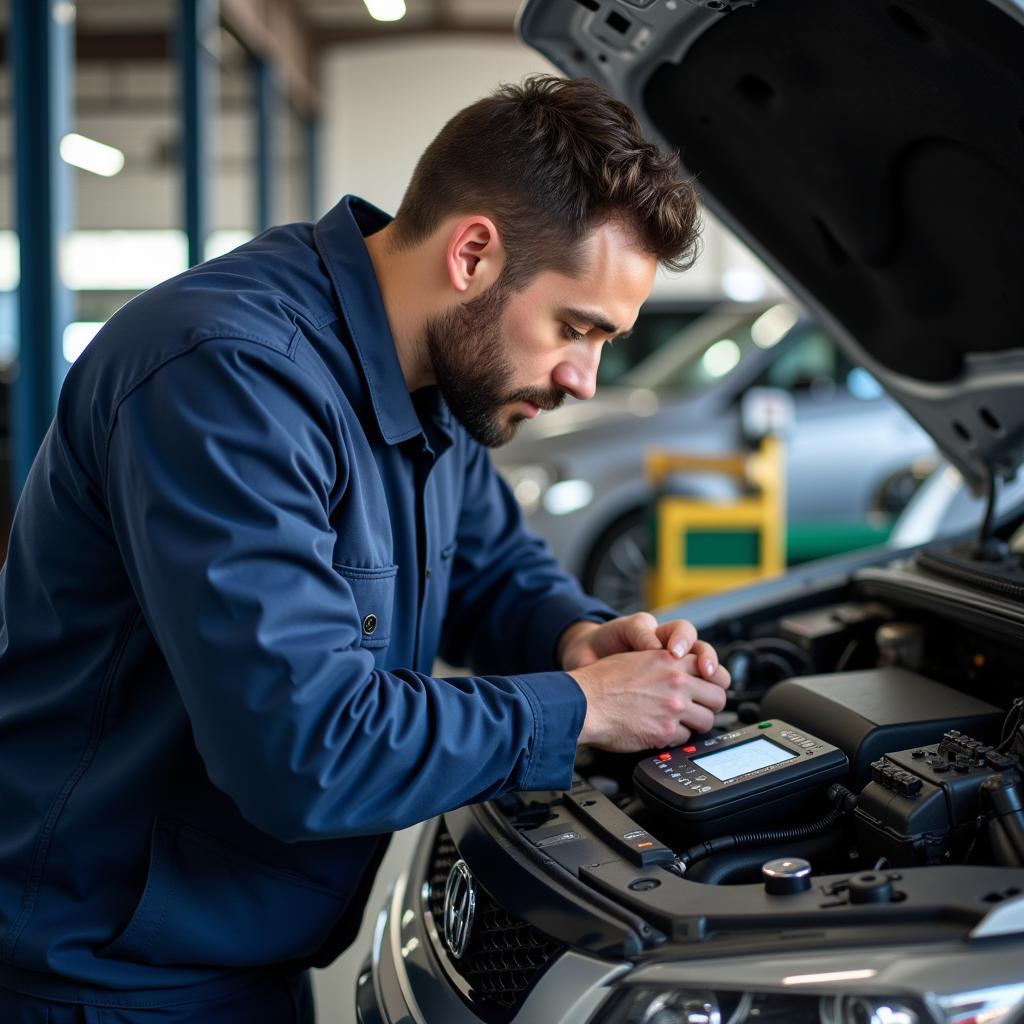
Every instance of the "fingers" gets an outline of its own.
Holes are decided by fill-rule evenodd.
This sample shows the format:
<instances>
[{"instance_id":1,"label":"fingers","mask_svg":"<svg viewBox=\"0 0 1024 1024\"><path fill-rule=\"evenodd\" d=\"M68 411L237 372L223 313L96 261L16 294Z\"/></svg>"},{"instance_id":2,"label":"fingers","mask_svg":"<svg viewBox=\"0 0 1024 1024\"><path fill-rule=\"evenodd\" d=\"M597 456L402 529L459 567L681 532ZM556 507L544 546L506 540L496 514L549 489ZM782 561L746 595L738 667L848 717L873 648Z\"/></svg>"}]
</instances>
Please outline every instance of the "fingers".
<instances>
[{"instance_id":1,"label":"fingers","mask_svg":"<svg viewBox=\"0 0 1024 1024\"><path fill-rule=\"evenodd\" d=\"M686 620L673 620L657 626L655 631L661 647L662 646L677 658L683 658L693 647L697 637L697 632L693 624Z\"/></svg>"},{"instance_id":2,"label":"fingers","mask_svg":"<svg viewBox=\"0 0 1024 1024\"><path fill-rule=\"evenodd\" d=\"M727 669L722 666L718 666L712 676L710 681L721 687L723 691L728 690L731 685L731 676Z\"/></svg>"},{"instance_id":3,"label":"fingers","mask_svg":"<svg viewBox=\"0 0 1024 1024\"><path fill-rule=\"evenodd\" d=\"M725 690L720 684L697 677L695 660L691 654L680 665L677 661L665 678L666 686L658 709L661 716L661 732L658 738L664 743L664 736L674 732L678 724L693 732L704 733L713 728L715 714L724 709L727 699Z\"/></svg>"},{"instance_id":4,"label":"fingers","mask_svg":"<svg viewBox=\"0 0 1024 1024\"><path fill-rule=\"evenodd\" d=\"M663 649L627 652L606 657L587 667L570 671L587 698L587 711L579 741L624 752L683 744L692 732L707 733L713 726L715 713L725 708L729 678L728 672L716 664L710 680L699 675L700 650L678 660Z\"/></svg>"},{"instance_id":5,"label":"fingers","mask_svg":"<svg viewBox=\"0 0 1024 1024\"><path fill-rule=\"evenodd\" d=\"M654 745L663 748L680 746L686 743L690 738L692 734L691 730L681 723L675 723L673 729L667 736L666 742Z\"/></svg>"},{"instance_id":6,"label":"fingers","mask_svg":"<svg viewBox=\"0 0 1024 1024\"><path fill-rule=\"evenodd\" d=\"M688 689L691 700L708 709L713 713L717 713L725 708L727 700L727 695L724 689L712 682L696 678L692 678L689 684Z\"/></svg>"},{"instance_id":7,"label":"fingers","mask_svg":"<svg viewBox=\"0 0 1024 1024\"><path fill-rule=\"evenodd\" d=\"M653 615L646 612L639 612L621 619L623 635L628 649L635 651L658 650L662 648L662 642L657 633L658 625Z\"/></svg>"},{"instance_id":8,"label":"fingers","mask_svg":"<svg viewBox=\"0 0 1024 1024\"><path fill-rule=\"evenodd\" d=\"M705 641L696 640L691 652L696 658L699 674L709 680L721 678L722 672L727 680L729 676L727 671L723 669L719 672L720 668L718 656L714 647Z\"/></svg>"}]
</instances>

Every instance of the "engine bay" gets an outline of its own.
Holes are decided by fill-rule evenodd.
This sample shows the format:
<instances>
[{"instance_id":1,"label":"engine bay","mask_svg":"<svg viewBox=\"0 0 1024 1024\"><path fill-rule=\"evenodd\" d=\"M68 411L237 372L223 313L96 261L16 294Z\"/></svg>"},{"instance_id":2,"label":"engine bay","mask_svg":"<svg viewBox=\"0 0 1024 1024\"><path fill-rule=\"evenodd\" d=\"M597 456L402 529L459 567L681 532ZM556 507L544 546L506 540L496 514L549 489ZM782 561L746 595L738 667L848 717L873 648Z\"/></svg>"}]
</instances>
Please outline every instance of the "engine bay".
<instances>
[{"instance_id":1,"label":"engine bay","mask_svg":"<svg viewBox=\"0 0 1024 1024\"><path fill-rule=\"evenodd\" d=\"M687 606L700 636L713 644L733 678L728 700L712 731L676 747L628 755L581 747L570 790L516 793L447 813L421 855L424 917L436 931L445 914L445 883L459 857L475 878L484 925L472 952L455 964L435 940L443 969L478 1010L505 1015L564 953L633 962L654 973L686 963L699 979L738 956L749 964L783 956L795 964L847 965L851 948L859 960L941 949L958 964L969 950L1012 956L1024 932L1024 606L1011 574L1024 560L1002 543L989 547L880 554L843 569L808 566L758 590L727 593ZM769 1015L767 997L757 1020L840 1019L785 999ZM726 1001L735 997L736 978L715 995L730 1021L743 1009ZM496 970L508 988L507 1002L490 990Z\"/></svg>"},{"instance_id":2,"label":"engine bay","mask_svg":"<svg viewBox=\"0 0 1024 1024\"><path fill-rule=\"evenodd\" d=\"M732 620L698 623L702 636L715 644L734 681L727 706L710 734L692 737L684 746L629 756L584 749L577 760L575 785L565 794L518 794L494 802L505 819L543 860L560 865L607 896L623 900L674 935L723 926L729 915L725 892L745 893L746 921L761 907L778 916L777 896L788 896L787 909L884 908L912 904L935 920L952 915L951 904L968 902L975 925L995 905L1024 893L1024 685L1021 668L1020 602L988 594L984 608L971 606L968 581L943 579L910 557L861 570L845 581L746 611Z\"/></svg>"},{"instance_id":3,"label":"engine bay","mask_svg":"<svg viewBox=\"0 0 1024 1024\"><path fill-rule=\"evenodd\" d=\"M809 609L779 618L773 631L724 645L722 658L733 674L734 690L716 733L641 759L627 781L596 758L590 782L620 803L627 814L675 853L675 866L693 880L716 884L757 882L774 853L808 861L816 871L871 870L940 864L1024 865L1024 804L1020 770L1024 738L1016 667L983 639L919 615L912 618L876 601L853 601ZM832 752L831 770L812 773L780 789L778 777L821 760ZM698 815L692 805L725 788L746 791L744 800L720 800ZM716 769L711 756L697 757L710 744L735 752L732 763ZM769 764L750 759L751 747L770 745Z\"/></svg>"}]
</instances>

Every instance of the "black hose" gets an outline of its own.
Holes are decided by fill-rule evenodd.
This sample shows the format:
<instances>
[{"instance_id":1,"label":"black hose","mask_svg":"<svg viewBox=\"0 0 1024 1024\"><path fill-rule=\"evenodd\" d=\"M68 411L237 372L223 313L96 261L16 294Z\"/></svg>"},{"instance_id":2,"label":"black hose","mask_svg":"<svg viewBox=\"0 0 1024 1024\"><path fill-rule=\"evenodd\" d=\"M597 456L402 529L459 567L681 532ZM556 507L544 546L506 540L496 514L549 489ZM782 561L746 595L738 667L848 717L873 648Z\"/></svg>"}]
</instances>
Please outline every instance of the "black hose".
<instances>
[{"instance_id":1,"label":"black hose","mask_svg":"<svg viewBox=\"0 0 1024 1024\"><path fill-rule=\"evenodd\" d=\"M686 879L704 884L735 884L761 881L761 869L766 862L776 858L781 854L774 846L762 846L749 849L738 849L720 854L712 859L697 862L685 875ZM817 864L843 843L844 833L833 834L824 834L786 845L785 856L802 858Z\"/></svg>"},{"instance_id":2,"label":"black hose","mask_svg":"<svg viewBox=\"0 0 1024 1024\"><path fill-rule=\"evenodd\" d=\"M997 860L1004 866L1019 867L1024 865L1024 796L1015 773L1005 773L988 779L980 786L984 801L988 808L988 828L990 844Z\"/></svg>"},{"instance_id":3,"label":"black hose","mask_svg":"<svg viewBox=\"0 0 1024 1024\"><path fill-rule=\"evenodd\" d=\"M773 636L757 638L747 642L747 646L760 654L773 650L787 654L796 661L808 672L813 671L813 662L809 653L794 642L782 637Z\"/></svg>"},{"instance_id":4,"label":"black hose","mask_svg":"<svg viewBox=\"0 0 1024 1024\"><path fill-rule=\"evenodd\" d=\"M984 559L990 553L992 537L992 527L997 500L998 486L997 482L998 478L994 472L990 472L988 482L988 490L986 498L986 507L978 534L976 548L977 556Z\"/></svg>"},{"instance_id":5,"label":"black hose","mask_svg":"<svg viewBox=\"0 0 1024 1024\"><path fill-rule=\"evenodd\" d=\"M699 843L677 856L677 865L685 872L692 864L715 854L751 846L770 845L810 838L828 831L846 815L856 802L856 796L844 786L834 783L828 790L829 799L837 808L815 821L782 829L757 830L722 836Z\"/></svg>"}]
</instances>

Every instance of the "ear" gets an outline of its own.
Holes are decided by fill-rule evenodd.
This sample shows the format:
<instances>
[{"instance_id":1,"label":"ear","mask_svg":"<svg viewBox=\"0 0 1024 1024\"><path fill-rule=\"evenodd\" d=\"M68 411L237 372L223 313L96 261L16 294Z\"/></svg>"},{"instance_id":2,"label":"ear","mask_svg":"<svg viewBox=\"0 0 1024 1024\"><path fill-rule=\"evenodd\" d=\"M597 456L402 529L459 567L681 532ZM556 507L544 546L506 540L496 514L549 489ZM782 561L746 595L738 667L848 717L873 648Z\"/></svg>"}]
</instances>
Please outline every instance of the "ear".
<instances>
[{"instance_id":1,"label":"ear","mask_svg":"<svg viewBox=\"0 0 1024 1024\"><path fill-rule=\"evenodd\" d=\"M452 287L466 298L475 298L498 280L505 261L505 251L498 231L492 220L482 215L474 215L460 219L450 233L446 252L446 268L449 281Z\"/></svg>"}]
</instances>

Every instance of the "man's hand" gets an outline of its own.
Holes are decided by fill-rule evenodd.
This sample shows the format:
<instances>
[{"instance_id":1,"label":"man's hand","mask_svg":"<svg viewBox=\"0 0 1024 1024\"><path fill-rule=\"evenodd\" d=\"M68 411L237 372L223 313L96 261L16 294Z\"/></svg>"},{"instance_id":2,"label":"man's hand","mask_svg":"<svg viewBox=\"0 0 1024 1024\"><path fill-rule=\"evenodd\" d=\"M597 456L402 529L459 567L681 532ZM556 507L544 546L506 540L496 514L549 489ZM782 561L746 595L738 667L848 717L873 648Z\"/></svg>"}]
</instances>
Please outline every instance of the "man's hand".
<instances>
[{"instance_id":1,"label":"man's hand","mask_svg":"<svg viewBox=\"0 0 1024 1024\"><path fill-rule=\"evenodd\" d=\"M693 732L707 732L712 726L715 712L724 709L730 678L725 668L717 667L709 681L697 674L696 656L691 653L679 659L663 649L609 655L569 672L583 690L587 700L587 711L579 741L613 751L630 752L684 743Z\"/></svg>"},{"instance_id":2,"label":"man's hand","mask_svg":"<svg viewBox=\"0 0 1024 1024\"><path fill-rule=\"evenodd\" d=\"M651 613L644 612L617 618L606 623L580 622L574 623L563 632L558 645L558 657L561 665L567 671L588 666L608 656L634 651L652 651L664 649L678 659L692 654L697 672L706 679L712 679L719 668L717 653L711 645L698 639L695 627L688 620L673 620L659 625Z\"/></svg>"}]
</instances>

